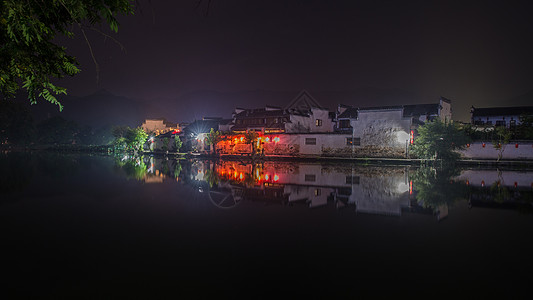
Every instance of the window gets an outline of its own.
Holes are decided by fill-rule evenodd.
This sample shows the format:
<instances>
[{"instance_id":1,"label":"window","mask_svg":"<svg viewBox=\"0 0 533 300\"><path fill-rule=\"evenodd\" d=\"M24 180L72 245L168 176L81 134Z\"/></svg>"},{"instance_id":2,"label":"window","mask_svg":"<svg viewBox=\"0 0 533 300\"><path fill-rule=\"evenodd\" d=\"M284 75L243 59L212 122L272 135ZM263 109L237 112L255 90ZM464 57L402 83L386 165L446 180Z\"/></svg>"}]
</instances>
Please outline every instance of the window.
<instances>
[{"instance_id":1,"label":"window","mask_svg":"<svg viewBox=\"0 0 533 300\"><path fill-rule=\"evenodd\" d=\"M506 123L503 119L503 121L496 121L495 127L496 126L506 126Z\"/></svg>"},{"instance_id":2,"label":"window","mask_svg":"<svg viewBox=\"0 0 533 300\"><path fill-rule=\"evenodd\" d=\"M359 138L347 138L346 141L346 145L351 146L353 144L355 146L360 146L361 144L361 139Z\"/></svg>"},{"instance_id":3,"label":"window","mask_svg":"<svg viewBox=\"0 0 533 300\"><path fill-rule=\"evenodd\" d=\"M312 182L316 181L316 175L312 174L305 174L305 181L308 182Z\"/></svg>"},{"instance_id":4,"label":"window","mask_svg":"<svg viewBox=\"0 0 533 300\"><path fill-rule=\"evenodd\" d=\"M360 180L360 177L358 176L346 176L346 184L359 184Z\"/></svg>"},{"instance_id":5,"label":"window","mask_svg":"<svg viewBox=\"0 0 533 300\"><path fill-rule=\"evenodd\" d=\"M305 144L308 145L316 145L316 138L306 138L305 140Z\"/></svg>"},{"instance_id":6,"label":"window","mask_svg":"<svg viewBox=\"0 0 533 300\"><path fill-rule=\"evenodd\" d=\"M350 124L350 120L340 120L339 123L339 128L351 128Z\"/></svg>"},{"instance_id":7,"label":"window","mask_svg":"<svg viewBox=\"0 0 533 300\"><path fill-rule=\"evenodd\" d=\"M316 119L315 121L315 125L318 126L322 126L322 120L320 119Z\"/></svg>"},{"instance_id":8,"label":"window","mask_svg":"<svg viewBox=\"0 0 533 300\"><path fill-rule=\"evenodd\" d=\"M321 194L321 189L315 189L314 194L316 196L320 196Z\"/></svg>"}]
</instances>

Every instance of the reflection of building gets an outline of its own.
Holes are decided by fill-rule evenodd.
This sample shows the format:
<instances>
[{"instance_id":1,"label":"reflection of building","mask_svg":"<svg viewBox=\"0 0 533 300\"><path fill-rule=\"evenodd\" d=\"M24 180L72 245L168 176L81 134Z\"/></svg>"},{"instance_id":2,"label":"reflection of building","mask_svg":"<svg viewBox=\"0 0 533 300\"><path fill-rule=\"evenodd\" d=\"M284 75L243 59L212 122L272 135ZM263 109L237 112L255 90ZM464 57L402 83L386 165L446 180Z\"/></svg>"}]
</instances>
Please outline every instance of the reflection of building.
<instances>
[{"instance_id":1,"label":"reflection of building","mask_svg":"<svg viewBox=\"0 0 533 300\"><path fill-rule=\"evenodd\" d=\"M221 183L240 189L244 189L245 199L261 200L270 203L274 202L278 203L291 204L305 203L309 207L319 207L331 204L338 208L353 206L357 212L365 213L391 215L401 215L402 207L409 206L409 187L407 171L404 167L383 168L365 167L350 168L339 166L334 167L317 164L267 162L258 165L244 164L238 162L224 161L216 166L216 171Z\"/></svg>"}]
</instances>

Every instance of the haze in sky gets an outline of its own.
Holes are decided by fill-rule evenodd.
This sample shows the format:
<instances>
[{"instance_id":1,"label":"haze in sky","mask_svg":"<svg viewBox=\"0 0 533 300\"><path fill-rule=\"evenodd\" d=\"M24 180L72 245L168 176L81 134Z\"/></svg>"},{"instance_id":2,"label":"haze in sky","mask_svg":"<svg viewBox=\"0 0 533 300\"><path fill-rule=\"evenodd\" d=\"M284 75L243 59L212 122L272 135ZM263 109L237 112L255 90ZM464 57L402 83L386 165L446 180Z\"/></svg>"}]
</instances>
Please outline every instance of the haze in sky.
<instances>
[{"instance_id":1,"label":"haze in sky","mask_svg":"<svg viewBox=\"0 0 533 300\"><path fill-rule=\"evenodd\" d=\"M527 105L524 97L514 102L509 100L533 90L533 21L530 1L475 1L261 1L230 0L150 1L140 0L135 16L121 16L119 33L113 37L124 46L125 52L112 40L94 32L89 36L100 70L97 84L95 67L86 44L80 37L63 43L81 62L82 74L59 82L69 89L70 95L82 96L104 89L114 94L166 106L183 107L183 113L164 116L174 121L195 116L216 114L219 110L210 109L218 98L194 98L194 102L186 102L187 95L209 91L228 95L249 91L296 92L305 89L312 94L331 95L364 89L385 90L387 96L377 101L363 93L354 93L354 98L316 97L319 102L330 108L337 107L338 101L357 106L433 103L441 96L452 99L454 119L468 121L470 107ZM246 100L247 107L262 107L267 104L264 97L251 97ZM223 104L230 112L236 105L229 100ZM405 94L412 95L412 100L405 104Z\"/></svg>"}]
</instances>

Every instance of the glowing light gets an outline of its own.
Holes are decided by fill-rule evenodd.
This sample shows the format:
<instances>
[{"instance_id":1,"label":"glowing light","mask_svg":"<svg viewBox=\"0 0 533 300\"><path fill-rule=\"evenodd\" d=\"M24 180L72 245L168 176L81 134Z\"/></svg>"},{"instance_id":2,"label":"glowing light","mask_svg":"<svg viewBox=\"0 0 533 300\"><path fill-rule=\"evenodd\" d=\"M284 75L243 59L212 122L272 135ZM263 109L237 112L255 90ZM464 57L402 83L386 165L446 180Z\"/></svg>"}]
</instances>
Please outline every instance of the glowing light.
<instances>
[{"instance_id":1,"label":"glowing light","mask_svg":"<svg viewBox=\"0 0 533 300\"><path fill-rule=\"evenodd\" d=\"M413 144L414 142L414 132L412 129L410 132L410 144Z\"/></svg>"},{"instance_id":2,"label":"glowing light","mask_svg":"<svg viewBox=\"0 0 533 300\"><path fill-rule=\"evenodd\" d=\"M279 176L278 175L274 175L273 179L274 181L278 181L279 180Z\"/></svg>"},{"instance_id":3,"label":"glowing light","mask_svg":"<svg viewBox=\"0 0 533 300\"><path fill-rule=\"evenodd\" d=\"M276 137L273 138L273 140L276 144L277 143L280 141L280 138L276 136Z\"/></svg>"},{"instance_id":4,"label":"glowing light","mask_svg":"<svg viewBox=\"0 0 533 300\"><path fill-rule=\"evenodd\" d=\"M266 142L270 142L270 138L268 137L266 137L265 140Z\"/></svg>"},{"instance_id":5,"label":"glowing light","mask_svg":"<svg viewBox=\"0 0 533 300\"><path fill-rule=\"evenodd\" d=\"M240 142L244 142L244 137L240 137Z\"/></svg>"},{"instance_id":6,"label":"glowing light","mask_svg":"<svg viewBox=\"0 0 533 300\"><path fill-rule=\"evenodd\" d=\"M269 175L267 174L265 174L265 180L269 180Z\"/></svg>"},{"instance_id":7,"label":"glowing light","mask_svg":"<svg viewBox=\"0 0 533 300\"><path fill-rule=\"evenodd\" d=\"M412 179L409 183L409 194L412 195L413 193L413 184Z\"/></svg>"},{"instance_id":8,"label":"glowing light","mask_svg":"<svg viewBox=\"0 0 533 300\"><path fill-rule=\"evenodd\" d=\"M240 173L239 178L241 181L243 178L243 173Z\"/></svg>"}]
</instances>

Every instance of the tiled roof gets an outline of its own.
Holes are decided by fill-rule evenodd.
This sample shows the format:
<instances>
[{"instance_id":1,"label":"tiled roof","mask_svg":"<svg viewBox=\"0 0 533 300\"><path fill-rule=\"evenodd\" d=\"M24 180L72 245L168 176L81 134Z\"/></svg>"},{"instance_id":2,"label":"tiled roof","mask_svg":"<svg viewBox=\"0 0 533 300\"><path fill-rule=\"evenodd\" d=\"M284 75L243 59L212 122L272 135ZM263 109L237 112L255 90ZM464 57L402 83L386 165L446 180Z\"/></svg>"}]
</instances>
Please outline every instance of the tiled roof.
<instances>
[{"instance_id":1,"label":"tiled roof","mask_svg":"<svg viewBox=\"0 0 533 300\"><path fill-rule=\"evenodd\" d=\"M524 115L533 115L533 106L522 106L520 107L502 107L480 108L473 108L473 117L480 117L497 116L501 116Z\"/></svg>"},{"instance_id":2,"label":"tiled roof","mask_svg":"<svg viewBox=\"0 0 533 300\"><path fill-rule=\"evenodd\" d=\"M347 118L356 119L358 115L358 109L354 107L349 107L351 108L348 108L336 118L340 119Z\"/></svg>"},{"instance_id":3,"label":"tiled roof","mask_svg":"<svg viewBox=\"0 0 533 300\"><path fill-rule=\"evenodd\" d=\"M261 118L270 117L285 116L288 114L283 110L267 110L263 108L259 109L248 109L239 113L235 115L235 118L241 119L246 118Z\"/></svg>"},{"instance_id":4,"label":"tiled roof","mask_svg":"<svg viewBox=\"0 0 533 300\"><path fill-rule=\"evenodd\" d=\"M423 115L438 115L438 112L440 104L439 103L435 103L433 104L427 104L407 105L403 105L404 109L403 114L404 117L417 117Z\"/></svg>"},{"instance_id":5,"label":"tiled roof","mask_svg":"<svg viewBox=\"0 0 533 300\"><path fill-rule=\"evenodd\" d=\"M350 118L352 119L357 118L359 112L371 111L388 110L399 110L403 109L403 117L417 117L421 115L438 115L439 103L433 104L424 104L410 105L386 106L364 107L359 108L353 107L348 108L342 113L338 117L339 119L346 118Z\"/></svg>"}]
</instances>

